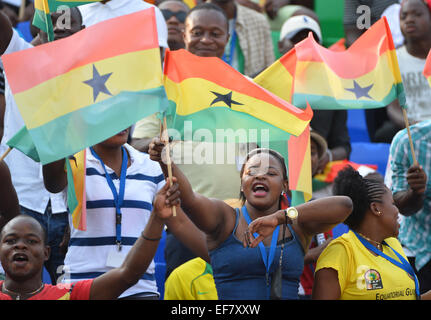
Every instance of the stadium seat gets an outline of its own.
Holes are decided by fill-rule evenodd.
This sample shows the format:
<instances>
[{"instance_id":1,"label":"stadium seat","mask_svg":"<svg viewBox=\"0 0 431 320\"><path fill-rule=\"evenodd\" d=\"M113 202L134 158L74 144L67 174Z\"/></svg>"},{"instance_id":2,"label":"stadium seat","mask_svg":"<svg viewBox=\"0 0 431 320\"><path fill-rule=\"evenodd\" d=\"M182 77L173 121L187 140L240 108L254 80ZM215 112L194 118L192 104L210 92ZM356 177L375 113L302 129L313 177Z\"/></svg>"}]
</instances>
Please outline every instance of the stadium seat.
<instances>
[{"instance_id":1,"label":"stadium seat","mask_svg":"<svg viewBox=\"0 0 431 320\"><path fill-rule=\"evenodd\" d=\"M365 115L365 111L362 109L352 109L348 110L347 127L351 142L370 142L370 139L368 133Z\"/></svg>"},{"instance_id":2,"label":"stadium seat","mask_svg":"<svg viewBox=\"0 0 431 320\"><path fill-rule=\"evenodd\" d=\"M377 165L377 171L384 176L386 168L389 152L390 144L384 143L358 142L352 142L352 151L350 157L350 161L360 164L368 164Z\"/></svg>"},{"instance_id":3,"label":"stadium seat","mask_svg":"<svg viewBox=\"0 0 431 320\"><path fill-rule=\"evenodd\" d=\"M162 301L164 294L165 275L166 271L166 263L164 257L164 251L166 240L166 233L163 229L162 238L159 243L159 245L154 258L155 264L155 274L158 290L160 294L160 298Z\"/></svg>"},{"instance_id":4,"label":"stadium seat","mask_svg":"<svg viewBox=\"0 0 431 320\"><path fill-rule=\"evenodd\" d=\"M164 287L165 281L166 267L166 263L162 262L155 262L155 274L158 290L160 294L160 300L163 300L164 298Z\"/></svg>"}]
</instances>

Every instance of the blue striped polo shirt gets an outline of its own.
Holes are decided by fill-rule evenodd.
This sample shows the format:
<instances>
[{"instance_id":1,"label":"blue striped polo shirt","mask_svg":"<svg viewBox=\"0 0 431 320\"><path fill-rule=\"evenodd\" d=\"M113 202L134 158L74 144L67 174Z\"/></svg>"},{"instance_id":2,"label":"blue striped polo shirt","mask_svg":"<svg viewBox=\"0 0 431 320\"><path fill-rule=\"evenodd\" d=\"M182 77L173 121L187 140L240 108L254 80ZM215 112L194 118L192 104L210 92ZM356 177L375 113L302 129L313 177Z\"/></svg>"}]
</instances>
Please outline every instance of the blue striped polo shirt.
<instances>
[{"instance_id":1,"label":"blue striped polo shirt","mask_svg":"<svg viewBox=\"0 0 431 320\"><path fill-rule=\"evenodd\" d=\"M87 231L82 231L74 228L70 220L71 236L68 250L65 260L65 273L63 282L74 282L81 280L94 278L112 269L106 265L110 251L117 251L115 220L116 211L112 193L108 185L102 165L87 148L86 191L87 219ZM163 174L159 164L149 159L149 154L141 153L128 144L124 145L128 152L132 164L127 169L124 200L122 208L122 222L121 226L122 246L121 253L127 254L145 227L151 214L153 201L157 192L162 188L165 182ZM155 277L155 265L153 260L146 272L138 283L124 292L120 297L125 297L130 295L146 293L158 293ZM118 193L120 181L112 169L107 166L106 168L112 179Z\"/></svg>"}]
</instances>

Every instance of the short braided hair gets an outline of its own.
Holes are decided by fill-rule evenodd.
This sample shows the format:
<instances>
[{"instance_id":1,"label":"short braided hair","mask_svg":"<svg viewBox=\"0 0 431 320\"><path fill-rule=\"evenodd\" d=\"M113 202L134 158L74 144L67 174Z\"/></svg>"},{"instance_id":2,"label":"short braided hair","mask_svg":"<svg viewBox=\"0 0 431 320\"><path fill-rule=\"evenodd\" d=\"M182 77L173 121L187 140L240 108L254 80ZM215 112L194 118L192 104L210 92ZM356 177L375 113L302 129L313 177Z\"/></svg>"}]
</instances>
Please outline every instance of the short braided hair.
<instances>
[{"instance_id":1,"label":"short braided hair","mask_svg":"<svg viewBox=\"0 0 431 320\"><path fill-rule=\"evenodd\" d=\"M345 220L345 224L349 226L350 229L356 229L365 217L365 213L369 210L372 202L381 202L384 195L387 191L387 189L383 182L379 180L370 178L364 178L354 169L350 165L344 169L340 171L334 181L333 190L333 195L341 195L350 197L353 203L353 210L349 217Z\"/></svg>"}]
</instances>

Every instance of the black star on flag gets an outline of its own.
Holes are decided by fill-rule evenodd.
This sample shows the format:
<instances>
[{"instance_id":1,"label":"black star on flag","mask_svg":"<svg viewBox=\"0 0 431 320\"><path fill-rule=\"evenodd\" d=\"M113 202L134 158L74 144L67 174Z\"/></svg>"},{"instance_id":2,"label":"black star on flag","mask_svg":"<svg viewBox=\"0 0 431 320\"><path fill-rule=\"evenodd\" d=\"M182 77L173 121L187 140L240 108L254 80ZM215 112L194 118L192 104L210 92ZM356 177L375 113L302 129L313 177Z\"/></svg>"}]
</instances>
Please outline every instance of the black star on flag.
<instances>
[{"instance_id":1,"label":"black star on flag","mask_svg":"<svg viewBox=\"0 0 431 320\"><path fill-rule=\"evenodd\" d=\"M345 90L349 91L355 94L356 98L356 99L360 99L362 97L373 99L369 96L369 92L373 86L373 84L370 84L372 85L365 87L361 87L354 79L354 88L346 88Z\"/></svg>"},{"instance_id":2,"label":"black star on flag","mask_svg":"<svg viewBox=\"0 0 431 320\"><path fill-rule=\"evenodd\" d=\"M216 103L219 102L224 102L230 109L232 106L232 104L238 105L242 105L244 104L232 100L232 91L227 94L224 95L213 91L211 91L216 97L212 102L210 105L211 106Z\"/></svg>"},{"instance_id":3,"label":"black star on flag","mask_svg":"<svg viewBox=\"0 0 431 320\"><path fill-rule=\"evenodd\" d=\"M93 88L93 95L94 103L101 91L102 92L112 96L112 95L108 89L107 90L106 83L107 81L112 74L112 72L101 76L93 63L93 78L83 82Z\"/></svg>"}]
</instances>

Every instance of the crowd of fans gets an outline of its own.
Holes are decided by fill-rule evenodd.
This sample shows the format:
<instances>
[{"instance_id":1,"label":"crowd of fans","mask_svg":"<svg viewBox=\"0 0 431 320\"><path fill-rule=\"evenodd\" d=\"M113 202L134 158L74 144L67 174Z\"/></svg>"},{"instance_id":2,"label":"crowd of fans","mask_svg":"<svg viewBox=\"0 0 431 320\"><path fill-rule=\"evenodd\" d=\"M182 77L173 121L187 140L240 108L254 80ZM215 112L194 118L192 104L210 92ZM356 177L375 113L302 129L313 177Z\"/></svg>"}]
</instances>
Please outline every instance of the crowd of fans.
<instances>
[{"instance_id":1,"label":"crowd of fans","mask_svg":"<svg viewBox=\"0 0 431 320\"><path fill-rule=\"evenodd\" d=\"M364 110L370 142L391 144L386 175L363 173L347 165L330 184L313 183L313 200L292 208L285 159L278 152L249 143L199 142L173 141L172 169L162 159L166 141L160 141L160 120L154 115L140 120L131 127L88 149L86 155L87 229L79 230L73 226L65 200L68 186L64 159L44 166L13 149L0 164L0 260L2 265L0 299L168 299L172 300L303 299L428 299L431 288L431 193L427 177L431 172L430 150L431 112L428 108L431 89L422 73L431 45L431 0L347 0L336 2L345 9L339 27L344 36L345 50L375 22L386 15L393 36L408 105L407 113L417 162L413 161L407 131L398 100L384 108ZM105 20L154 7L161 55L167 50L184 50L201 57L218 57L248 78L255 77L310 34L322 45L331 46L325 41L324 20L315 9L319 1L269 0L215 0L199 1L164 0L151 2L140 0L105 0L71 8L71 25L66 30L57 23L63 12L51 13L56 41ZM352 144L349 135L347 110L315 110L310 126L312 176L322 174L334 161L349 160ZM0 4L0 56L47 43L47 35L30 24L34 14L34 1L2 0ZM0 72L0 115L1 155L8 149L6 142L25 126L4 73ZM163 250L166 269L163 297L157 287L154 256L164 229L167 233ZM214 151L212 161L200 164L183 160L198 147ZM218 150L234 150L236 163L215 161ZM334 238L332 229L343 222L350 228L347 233ZM51 285L42 281L43 267L49 273ZM166 181L170 168L174 177L172 183ZM176 215L172 216L171 206L176 206Z\"/></svg>"}]
</instances>

